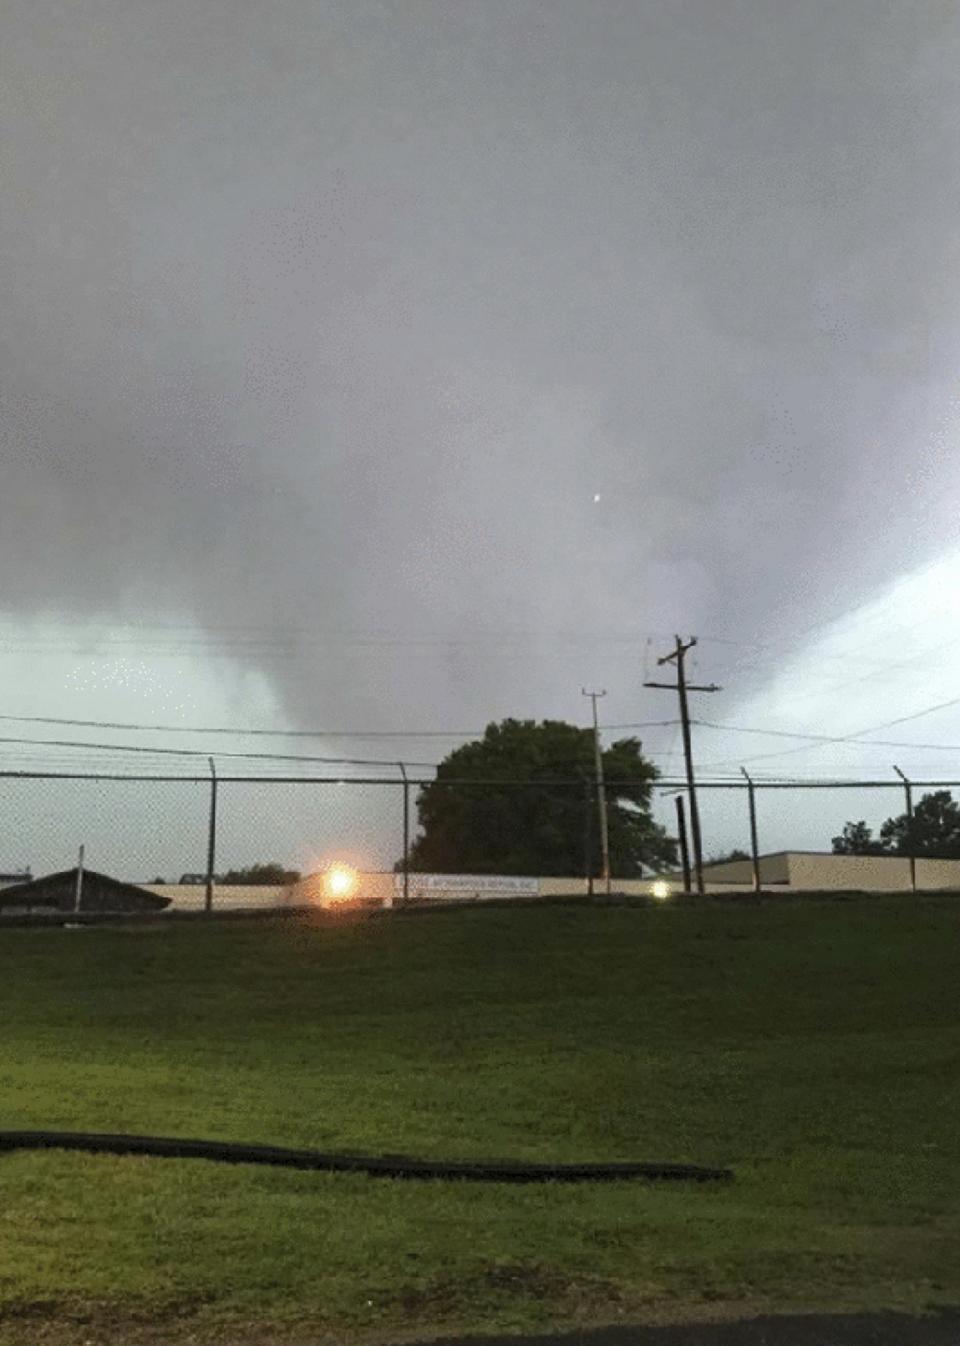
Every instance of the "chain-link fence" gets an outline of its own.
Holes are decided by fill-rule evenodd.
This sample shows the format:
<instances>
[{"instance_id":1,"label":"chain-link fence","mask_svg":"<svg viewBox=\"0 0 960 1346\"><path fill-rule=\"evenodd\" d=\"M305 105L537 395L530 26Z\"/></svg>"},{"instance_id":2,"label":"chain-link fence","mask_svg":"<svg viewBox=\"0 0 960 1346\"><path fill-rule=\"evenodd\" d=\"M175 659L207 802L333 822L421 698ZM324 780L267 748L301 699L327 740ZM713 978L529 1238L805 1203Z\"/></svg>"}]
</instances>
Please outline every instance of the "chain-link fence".
<instances>
[{"instance_id":1,"label":"chain-link fence","mask_svg":"<svg viewBox=\"0 0 960 1346\"><path fill-rule=\"evenodd\" d=\"M293 900L288 878L250 879L249 870L261 865L310 876L338 864L366 875L391 875L389 889L403 896L403 873L425 869L417 848L421 780L175 776L126 777L13 773L0 776L0 882L10 885L25 872L37 876L73 867L83 846L86 867L124 881L161 888L180 906L270 905ZM832 843L848 823L864 822L876 838L885 819L909 813L929 791L957 789L951 782L906 782L897 777L889 781L704 781L697 792L705 885L882 888L960 887L960 860L945 860L935 846L918 846L897 856L830 856ZM471 874L531 875L531 865L500 845L507 813L517 834L550 836L538 852L550 858L536 867L545 891L580 891L596 885L602 870L597 793L590 782L443 781L446 799L470 820L474 843L465 863L447 862L436 869ZM611 831L611 883L626 892L666 870L673 888L697 886L696 851L689 796L681 781L659 780L650 801L654 819L676 840L684 829L690 874L684 879L678 846L676 864L646 862L638 872L635 854L626 862ZM617 782L607 783L610 809L631 808L617 802Z\"/></svg>"}]
</instances>

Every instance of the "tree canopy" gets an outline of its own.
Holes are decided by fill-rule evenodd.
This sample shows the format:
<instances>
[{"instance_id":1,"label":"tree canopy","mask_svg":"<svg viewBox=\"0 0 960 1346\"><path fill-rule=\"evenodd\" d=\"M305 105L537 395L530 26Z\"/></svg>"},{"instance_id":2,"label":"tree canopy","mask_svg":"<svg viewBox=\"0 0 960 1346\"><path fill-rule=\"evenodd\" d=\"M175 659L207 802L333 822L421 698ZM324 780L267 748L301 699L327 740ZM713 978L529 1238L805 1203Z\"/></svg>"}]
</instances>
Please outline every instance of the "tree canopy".
<instances>
[{"instance_id":1,"label":"tree canopy","mask_svg":"<svg viewBox=\"0 0 960 1346\"><path fill-rule=\"evenodd\" d=\"M707 858L703 863L713 865L732 862L750 860L751 857L749 853L739 848L734 848L726 852L722 852Z\"/></svg>"},{"instance_id":2,"label":"tree canopy","mask_svg":"<svg viewBox=\"0 0 960 1346\"><path fill-rule=\"evenodd\" d=\"M879 840L875 840L871 829L863 819L857 822L849 821L845 823L841 834L832 838L832 849L834 854L855 855L883 854L886 850Z\"/></svg>"},{"instance_id":3,"label":"tree canopy","mask_svg":"<svg viewBox=\"0 0 960 1346\"><path fill-rule=\"evenodd\" d=\"M833 852L837 854L870 855L908 855L931 858L960 858L960 807L947 789L925 794L914 808L912 819L906 812L889 818L881 826L878 838L874 838L872 831L864 821L846 823L841 834L833 839Z\"/></svg>"},{"instance_id":4,"label":"tree canopy","mask_svg":"<svg viewBox=\"0 0 960 1346\"><path fill-rule=\"evenodd\" d=\"M597 872L599 854L593 732L563 722L508 719L488 726L482 738L455 749L439 764L436 780L421 788L417 801L421 833L411 845L410 868L417 871L563 876L584 874L588 853L591 872ZM640 740L624 737L603 751L612 874L625 877L638 874L643 865L658 867L676 863L676 844L650 816L649 803L657 769L642 756Z\"/></svg>"},{"instance_id":5,"label":"tree canopy","mask_svg":"<svg viewBox=\"0 0 960 1346\"><path fill-rule=\"evenodd\" d=\"M280 886L298 881L301 877L299 871L287 869L278 862L258 863L245 868L232 869L216 877L216 882L222 885L273 885Z\"/></svg>"}]
</instances>

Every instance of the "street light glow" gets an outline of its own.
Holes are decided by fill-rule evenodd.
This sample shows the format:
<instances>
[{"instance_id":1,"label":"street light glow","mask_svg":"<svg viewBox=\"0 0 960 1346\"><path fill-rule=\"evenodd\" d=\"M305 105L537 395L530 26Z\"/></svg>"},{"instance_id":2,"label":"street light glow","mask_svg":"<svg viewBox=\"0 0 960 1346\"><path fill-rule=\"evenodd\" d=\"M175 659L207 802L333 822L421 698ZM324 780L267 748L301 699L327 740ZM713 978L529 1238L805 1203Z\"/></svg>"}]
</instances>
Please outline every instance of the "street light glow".
<instances>
[{"instance_id":1,"label":"street light glow","mask_svg":"<svg viewBox=\"0 0 960 1346\"><path fill-rule=\"evenodd\" d=\"M358 880L357 871L350 866L337 861L329 867L325 876L325 888L328 898L333 902L342 902L352 896L357 886Z\"/></svg>"}]
</instances>

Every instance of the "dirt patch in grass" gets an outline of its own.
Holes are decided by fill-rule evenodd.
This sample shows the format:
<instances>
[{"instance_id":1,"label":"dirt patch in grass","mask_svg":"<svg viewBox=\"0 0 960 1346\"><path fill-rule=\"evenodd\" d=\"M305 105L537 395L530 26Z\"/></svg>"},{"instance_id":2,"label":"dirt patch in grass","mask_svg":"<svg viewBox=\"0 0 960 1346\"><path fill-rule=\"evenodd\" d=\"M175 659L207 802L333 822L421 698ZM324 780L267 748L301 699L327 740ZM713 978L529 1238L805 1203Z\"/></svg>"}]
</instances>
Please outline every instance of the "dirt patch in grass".
<instances>
[{"instance_id":1,"label":"dirt patch in grass","mask_svg":"<svg viewBox=\"0 0 960 1346\"><path fill-rule=\"evenodd\" d=\"M512 1301L529 1301L549 1304L574 1317L603 1310L617 1310L625 1302L621 1289L611 1281L591 1276L565 1276L547 1267L525 1263L505 1263L488 1267L470 1275L428 1280L424 1285L386 1294L379 1301L379 1306L391 1317L399 1315L412 1321L430 1321L436 1323L462 1317L472 1305L506 1304Z\"/></svg>"}]
</instances>

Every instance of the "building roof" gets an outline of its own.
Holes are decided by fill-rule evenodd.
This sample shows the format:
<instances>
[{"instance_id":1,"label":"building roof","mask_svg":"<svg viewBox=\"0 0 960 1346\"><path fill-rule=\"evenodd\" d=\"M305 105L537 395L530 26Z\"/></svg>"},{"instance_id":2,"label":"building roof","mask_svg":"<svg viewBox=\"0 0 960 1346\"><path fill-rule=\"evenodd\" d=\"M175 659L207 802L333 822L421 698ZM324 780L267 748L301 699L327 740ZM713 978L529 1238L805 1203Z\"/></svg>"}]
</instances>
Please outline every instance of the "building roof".
<instances>
[{"instance_id":1,"label":"building roof","mask_svg":"<svg viewBox=\"0 0 960 1346\"><path fill-rule=\"evenodd\" d=\"M773 852L762 852L757 855L759 861L802 856L813 857L832 861L854 859L861 860L865 858L874 859L905 860L908 856L897 853L883 853L864 855L839 853L831 851L792 848ZM715 867L738 864L752 864L752 857L748 854L741 858L710 860L704 859L703 868ZM924 857L919 858L938 858L940 857Z\"/></svg>"},{"instance_id":2,"label":"building roof","mask_svg":"<svg viewBox=\"0 0 960 1346\"><path fill-rule=\"evenodd\" d=\"M160 911L170 905L170 898L156 894L141 886L121 881L99 872L84 868L80 910L94 908L104 911ZM0 907L51 906L61 909L69 909L72 904L69 899L75 891L78 868L61 871L7 887L0 891Z\"/></svg>"}]
</instances>

